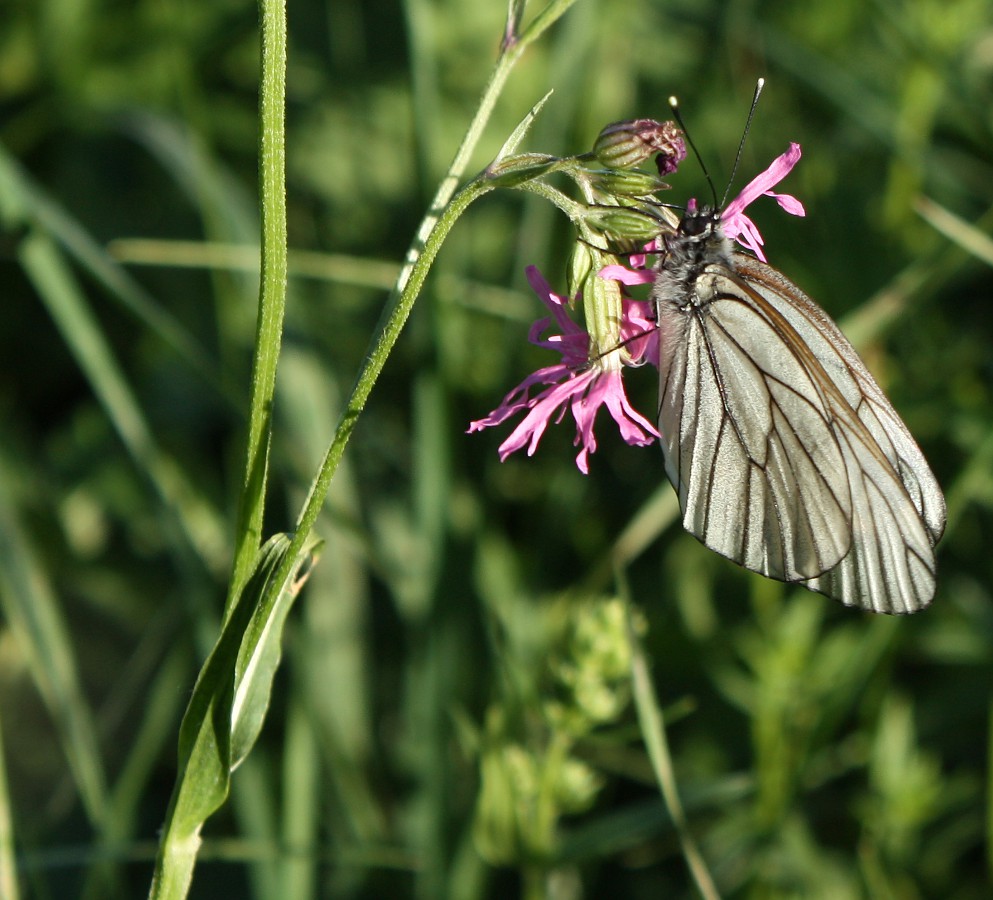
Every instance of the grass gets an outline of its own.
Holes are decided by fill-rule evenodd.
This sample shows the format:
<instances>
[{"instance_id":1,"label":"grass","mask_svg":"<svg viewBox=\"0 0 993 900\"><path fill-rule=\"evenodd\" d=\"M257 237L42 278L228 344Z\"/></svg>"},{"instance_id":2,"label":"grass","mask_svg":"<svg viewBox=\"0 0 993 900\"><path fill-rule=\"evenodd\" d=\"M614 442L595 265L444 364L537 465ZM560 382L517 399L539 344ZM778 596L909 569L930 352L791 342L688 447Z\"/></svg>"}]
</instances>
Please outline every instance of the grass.
<instances>
[{"instance_id":1,"label":"grass","mask_svg":"<svg viewBox=\"0 0 993 900\"><path fill-rule=\"evenodd\" d=\"M988 240L993 204L989 74L993 15L979 0L658 3L579 0L513 69L466 173L481 170L536 101L555 88L520 149L564 155L584 151L608 121L664 114L673 93L721 191L757 76L768 79L738 177L744 182L796 139L805 155L786 186L809 210L802 222L756 206L771 261L816 298L849 332L924 450L950 502L934 606L910 619L872 618L737 570L681 532L657 450L628 447L603 428L589 477L576 470L569 426L549 430L535 456L497 461L501 432L463 433L547 357L524 341L538 308L522 276L535 263L561 291L572 233L563 218L538 198L497 190L472 206L450 234L344 452L316 527L322 553L290 616L259 742L231 778L231 796L207 822L190 897L695 896L697 890L659 789L625 675L631 617L665 721L668 750L690 833L721 897L988 897L993 850L990 808L993 472ZM144 897L175 777L180 719L224 617L244 465L259 275L237 250L258 244L258 35L254 6L140 1L99 10L44 1L10 10L0 43L0 244L6 316L0 365L0 727L0 897ZM272 416L264 537L291 530L333 433L398 269L475 109L498 50L505 11L494 3L318 4L290 4L286 136L289 285ZM677 204L708 189L689 162L671 180ZM657 388L647 370L629 381L635 406L650 411Z\"/></svg>"}]
</instances>

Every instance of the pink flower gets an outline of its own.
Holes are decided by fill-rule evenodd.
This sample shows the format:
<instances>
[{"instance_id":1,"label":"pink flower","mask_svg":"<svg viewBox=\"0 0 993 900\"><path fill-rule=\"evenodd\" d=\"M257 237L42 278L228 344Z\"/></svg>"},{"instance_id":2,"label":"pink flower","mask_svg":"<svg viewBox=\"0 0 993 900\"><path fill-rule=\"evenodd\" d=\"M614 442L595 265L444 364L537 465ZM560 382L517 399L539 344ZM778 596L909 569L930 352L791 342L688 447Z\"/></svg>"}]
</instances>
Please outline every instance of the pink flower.
<instances>
[{"instance_id":1,"label":"pink flower","mask_svg":"<svg viewBox=\"0 0 993 900\"><path fill-rule=\"evenodd\" d=\"M555 350L561 354L561 362L535 371L505 397L500 405L486 417L470 423L469 433L500 424L520 412L525 412L524 418L498 449L501 461L526 446L528 455L533 455L546 428L551 421L561 422L568 404L576 424L575 444L582 447L575 460L578 467L585 475L589 470L588 456L598 447L593 429L600 406L605 406L619 428L623 439L631 445L646 446L660 436L654 426L629 405L622 382L623 365L637 365L657 354L657 339L650 303L626 300L620 329L622 345L595 359L589 359L590 338L585 329L571 319L567 312L568 298L554 293L536 267L528 267L527 276L530 284L552 315L539 320L530 328L529 341L537 346ZM561 332L542 337L552 322L552 316ZM533 397L530 390L538 385L547 386Z\"/></svg>"},{"instance_id":2,"label":"pink flower","mask_svg":"<svg viewBox=\"0 0 993 900\"><path fill-rule=\"evenodd\" d=\"M763 238L750 218L744 214L744 209L760 196L765 195L775 198L781 207L791 215L804 216L806 212L799 200L789 194L777 194L770 190L788 174L800 159L801 146L793 141L787 151L775 159L769 167L749 183L733 201L722 211L721 220L725 235L753 252L761 261L767 261L762 250Z\"/></svg>"}]
</instances>

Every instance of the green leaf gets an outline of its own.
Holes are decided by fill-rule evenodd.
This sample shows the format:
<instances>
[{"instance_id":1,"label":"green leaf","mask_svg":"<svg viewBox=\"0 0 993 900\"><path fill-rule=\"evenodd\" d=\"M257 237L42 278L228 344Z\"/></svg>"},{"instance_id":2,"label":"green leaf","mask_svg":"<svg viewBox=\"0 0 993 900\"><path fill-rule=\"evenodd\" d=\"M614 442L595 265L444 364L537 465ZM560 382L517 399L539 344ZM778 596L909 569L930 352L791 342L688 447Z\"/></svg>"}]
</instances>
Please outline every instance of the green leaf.
<instances>
[{"instance_id":1,"label":"green leaf","mask_svg":"<svg viewBox=\"0 0 993 900\"><path fill-rule=\"evenodd\" d=\"M278 641L285 617L303 582L296 575L301 565L312 557L309 550L302 553L285 585L278 585L271 580L290 547L290 536L282 533L271 538L261 549L255 567L197 681L179 733L179 768L183 780L174 816L181 830L197 829L226 799L231 771L244 758L260 731L272 678L279 659ZM232 752L232 734L237 730L238 755Z\"/></svg>"},{"instance_id":2,"label":"green leaf","mask_svg":"<svg viewBox=\"0 0 993 900\"><path fill-rule=\"evenodd\" d=\"M231 713L231 769L236 768L248 754L258 737L268 708L272 682L281 658L281 637L287 614L316 561L319 547L316 543L303 553L287 585L274 591L271 582L279 563L289 546L289 538L284 534L270 541L262 551L261 569L257 568L256 576L264 569L264 580L254 577L248 584L239 604L249 606L253 611L236 660L234 694ZM262 589L258 596L251 596L256 588ZM299 571L306 562L306 571Z\"/></svg>"},{"instance_id":3,"label":"green leaf","mask_svg":"<svg viewBox=\"0 0 993 900\"><path fill-rule=\"evenodd\" d=\"M507 139L494 159L494 164L500 162L508 156L513 154L534 123L537 116L550 97L553 92L549 91L536 103L516 127Z\"/></svg>"},{"instance_id":4,"label":"green leaf","mask_svg":"<svg viewBox=\"0 0 993 900\"><path fill-rule=\"evenodd\" d=\"M277 534L260 549L254 570L223 626L220 636L200 673L179 732L178 779L168 813L150 896L154 898L185 896L199 845L199 833L206 819L224 803L229 792L231 771L243 760L255 742L263 724L273 677L280 658L279 642L285 617L308 575L319 542L310 541L294 561L283 581L274 580L292 544L289 534Z\"/></svg>"}]
</instances>

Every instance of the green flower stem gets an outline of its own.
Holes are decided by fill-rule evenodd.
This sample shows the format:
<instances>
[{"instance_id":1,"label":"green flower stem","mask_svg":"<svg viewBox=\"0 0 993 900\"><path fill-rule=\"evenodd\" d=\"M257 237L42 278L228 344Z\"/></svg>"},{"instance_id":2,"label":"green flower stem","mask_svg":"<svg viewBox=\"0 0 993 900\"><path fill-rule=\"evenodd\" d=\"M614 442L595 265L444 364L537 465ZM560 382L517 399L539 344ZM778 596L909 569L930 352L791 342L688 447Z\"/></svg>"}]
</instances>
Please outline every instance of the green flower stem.
<instances>
[{"instance_id":1,"label":"green flower stem","mask_svg":"<svg viewBox=\"0 0 993 900\"><path fill-rule=\"evenodd\" d=\"M160 848L149 896L151 900L180 900L188 895L193 872L201 842L199 832L186 835L181 839L172 839L167 835Z\"/></svg>"},{"instance_id":2,"label":"green flower stem","mask_svg":"<svg viewBox=\"0 0 993 900\"><path fill-rule=\"evenodd\" d=\"M523 34L515 38L512 33L517 17L512 3L508 24L508 35L475 115L406 256L405 262L371 343L371 348L353 387L331 442L297 521L295 533L284 564L276 576L277 583L285 582L294 559L303 548L320 512L350 436L391 351L399 336L441 245L457 219L473 201L496 186L483 176L469 183L453 198L456 187L466 168L510 72L526 48L563 14L577 0L554 0L537 15Z\"/></svg>"},{"instance_id":3,"label":"green flower stem","mask_svg":"<svg viewBox=\"0 0 993 900\"><path fill-rule=\"evenodd\" d=\"M261 35L260 120L261 265L260 294L253 366L245 471L239 507L233 568L225 609L229 612L251 574L261 541L271 429L271 414L286 301L287 261L287 221L285 187L285 84L287 40L285 0L259 0Z\"/></svg>"},{"instance_id":4,"label":"green flower stem","mask_svg":"<svg viewBox=\"0 0 993 900\"><path fill-rule=\"evenodd\" d=\"M424 221L429 224L423 246L414 245L408 253L408 262L400 273L397 287L381 318L370 350L354 385L331 442L298 520L290 554L301 548L318 516L348 440L391 351L397 340L442 243L457 219L474 200L494 188L483 180L475 180L464 187L436 218L432 216ZM281 572L277 580L283 580Z\"/></svg>"},{"instance_id":5,"label":"green flower stem","mask_svg":"<svg viewBox=\"0 0 993 900\"><path fill-rule=\"evenodd\" d=\"M537 195L551 203L568 217L573 223L581 223L585 207L558 189L541 181L533 180L514 186L520 190L524 190Z\"/></svg>"},{"instance_id":6,"label":"green flower stem","mask_svg":"<svg viewBox=\"0 0 993 900\"><path fill-rule=\"evenodd\" d=\"M15 834L5 759L2 750L0 750L0 896L6 900L19 900L20 895L17 876L18 872L15 851ZM0 749L4 744L0 743Z\"/></svg>"}]
</instances>

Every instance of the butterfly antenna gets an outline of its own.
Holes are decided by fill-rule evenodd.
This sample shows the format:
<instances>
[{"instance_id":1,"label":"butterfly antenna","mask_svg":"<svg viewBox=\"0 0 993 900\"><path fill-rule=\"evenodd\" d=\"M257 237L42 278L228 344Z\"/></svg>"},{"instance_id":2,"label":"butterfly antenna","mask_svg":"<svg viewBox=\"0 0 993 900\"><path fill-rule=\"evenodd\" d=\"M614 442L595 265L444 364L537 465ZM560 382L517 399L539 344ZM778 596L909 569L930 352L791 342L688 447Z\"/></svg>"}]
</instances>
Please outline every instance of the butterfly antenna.
<instances>
[{"instance_id":1,"label":"butterfly antenna","mask_svg":"<svg viewBox=\"0 0 993 900\"><path fill-rule=\"evenodd\" d=\"M680 112L677 98L674 96L669 96L669 103L673 116L683 132L687 142L690 146L708 183L712 195L714 211L719 210L722 204L718 204L715 186L703 159L684 122Z\"/></svg>"},{"instance_id":2,"label":"butterfly antenna","mask_svg":"<svg viewBox=\"0 0 993 900\"><path fill-rule=\"evenodd\" d=\"M742 155L744 146L746 142L760 95L764 87L764 78L759 78L757 81L748 115L733 165L732 171L719 208L723 209L735 177Z\"/></svg>"}]
</instances>

